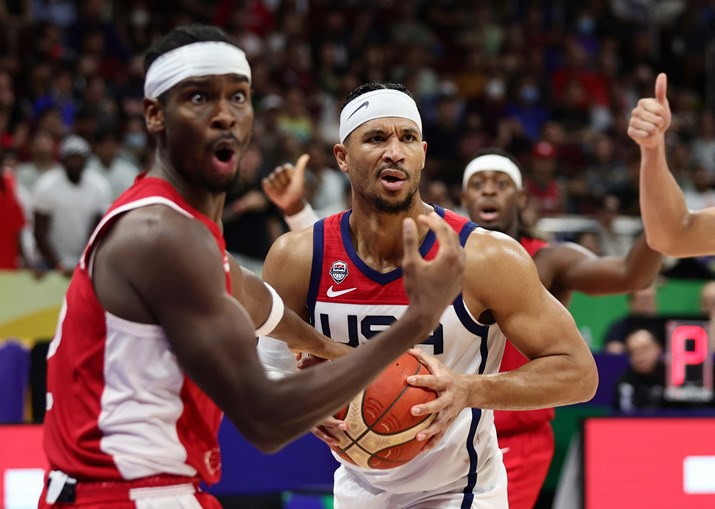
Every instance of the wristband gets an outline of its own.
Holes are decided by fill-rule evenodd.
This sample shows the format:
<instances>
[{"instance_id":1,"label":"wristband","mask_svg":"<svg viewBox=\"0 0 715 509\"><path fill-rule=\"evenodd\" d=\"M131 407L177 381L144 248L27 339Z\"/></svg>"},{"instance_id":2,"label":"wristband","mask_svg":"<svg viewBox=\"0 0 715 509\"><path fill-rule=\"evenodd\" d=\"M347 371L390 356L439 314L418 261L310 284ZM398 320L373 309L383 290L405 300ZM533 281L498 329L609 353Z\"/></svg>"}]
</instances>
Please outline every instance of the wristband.
<instances>
[{"instance_id":1,"label":"wristband","mask_svg":"<svg viewBox=\"0 0 715 509\"><path fill-rule=\"evenodd\" d=\"M255 330L255 336L264 336L272 332L281 320L284 313L284 304L281 298L275 290L268 284L264 283L271 294L272 298L272 306L269 315L263 324Z\"/></svg>"},{"instance_id":2,"label":"wristband","mask_svg":"<svg viewBox=\"0 0 715 509\"><path fill-rule=\"evenodd\" d=\"M286 223L291 231L295 231L304 229L313 226L313 224L319 220L319 218L310 204L306 203L301 211L295 214L289 216L285 216Z\"/></svg>"}]
</instances>

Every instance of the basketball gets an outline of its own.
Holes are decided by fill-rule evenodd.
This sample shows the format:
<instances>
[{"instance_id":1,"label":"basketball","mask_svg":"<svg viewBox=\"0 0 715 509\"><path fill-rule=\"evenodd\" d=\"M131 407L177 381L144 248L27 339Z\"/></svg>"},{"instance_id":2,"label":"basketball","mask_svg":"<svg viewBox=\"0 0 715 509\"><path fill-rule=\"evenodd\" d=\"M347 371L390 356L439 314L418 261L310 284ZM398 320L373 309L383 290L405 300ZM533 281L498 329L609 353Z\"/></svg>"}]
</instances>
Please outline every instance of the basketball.
<instances>
[{"instance_id":1,"label":"basketball","mask_svg":"<svg viewBox=\"0 0 715 509\"><path fill-rule=\"evenodd\" d=\"M361 467L375 469L390 469L406 463L415 457L430 440L418 441L415 438L418 432L428 427L436 414L413 416L410 411L412 406L434 400L438 396L432 390L407 384L406 379L409 375L429 374L429 370L410 354L405 353L395 361L385 370L364 390L336 415L337 419L345 420L348 430L339 433L340 446L332 448L342 459Z\"/></svg>"}]
</instances>

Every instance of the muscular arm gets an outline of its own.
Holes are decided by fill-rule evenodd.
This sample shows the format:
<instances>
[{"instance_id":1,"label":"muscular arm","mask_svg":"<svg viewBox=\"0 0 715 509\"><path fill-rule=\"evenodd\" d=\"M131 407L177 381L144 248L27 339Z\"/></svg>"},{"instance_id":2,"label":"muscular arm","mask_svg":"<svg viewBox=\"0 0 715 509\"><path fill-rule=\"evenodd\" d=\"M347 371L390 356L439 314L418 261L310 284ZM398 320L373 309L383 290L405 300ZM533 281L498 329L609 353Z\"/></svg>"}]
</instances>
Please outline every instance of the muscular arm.
<instances>
[{"instance_id":1,"label":"muscular arm","mask_svg":"<svg viewBox=\"0 0 715 509\"><path fill-rule=\"evenodd\" d=\"M574 290L590 294L611 294L628 292L647 287L657 275L661 267L662 255L649 247L643 235L636 240L626 257L599 257L581 246L569 243L550 246L540 250L534 258L541 281L550 290L554 288L567 291Z\"/></svg>"},{"instance_id":2,"label":"muscular arm","mask_svg":"<svg viewBox=\"0 0 715 509\"><path fill-rule=\"evenodd\" d=\"M514 410L542 408L576 403L589 400L596 391L598 377L594 360L571 315L541 284L535 267L527 253L512 239L500 234L475 232L466 245L467 261L464 293L465 303L472 309L491 309L504 334L531 361L514 371L490 375L465 375L468 386L468 404L473 407Z\"/></svg>"},{"instance_id":3,"label":"muscular arm","mask_svg":"<svg viewBox=\"0 0 715 509\"><path fill-rule=\"evenodd\" d=\"M667 95L667 79L665 74L660 74L656 81L654 98L644 98L639 101L637 107L633 110L628 130L629 136L640 145L641 158L640 177L640 207L648 241L653 248L667 255L675 257L688 257L715 254L715 208L711 207L698 211L690 211L687 206L684 195L668 167L666 158L665 135L671 120L671 113Z\"/></svg>"},{"instance_id":4,"label":"muscular arm","mask_svg":"<svg viewBox=\"0 0 715 509\"><path fill-rule=\"evenodd\" d=\"M428 300L429 290L440 282L434 277L427 277L426 285L415 290L415 299L404 317L368 345L336 360L279 381L269 381L257 356L253 321L243 306L225 290L225 275L222 269L221 256L210 233L201 225L165 207L155 206L130 212L117 223L98 249L95 259L95 285L100 300L107 310L123 318L161 324L181 367L222 409L247 439L263 450L276 450L305 432L341 407L418 338L428 333L438 321L442 309L431 310ZM405 267L419 265L443 272L453 266L462 268L460 254L456 249L445 255L440 266L418 260L416 232L408 229L407 239L414 256ZM450 274L451 285L442 285L442 302L446 305L458 293L461 269ZM420 270L421 278L414 278L416 284L430 274Z\"/></svg>"}]
</instances>

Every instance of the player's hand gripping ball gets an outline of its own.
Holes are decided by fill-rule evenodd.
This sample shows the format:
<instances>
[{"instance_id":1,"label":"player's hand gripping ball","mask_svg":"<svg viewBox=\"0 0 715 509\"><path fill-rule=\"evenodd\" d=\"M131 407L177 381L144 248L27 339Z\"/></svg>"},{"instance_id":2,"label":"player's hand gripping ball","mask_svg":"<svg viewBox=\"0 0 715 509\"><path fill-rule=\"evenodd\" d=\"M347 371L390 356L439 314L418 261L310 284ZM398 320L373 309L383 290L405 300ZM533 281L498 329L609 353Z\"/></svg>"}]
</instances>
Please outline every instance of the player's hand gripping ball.
<instances>
[{"instance_id":1,"label":"player's hand gripping ball","mask_svg":"<svg viewBox=\"0 0 715 509\"><path fill-rule=\"evenodd\" d=\"M429 440L419 441L415 438L418 432L428 427L436 414L413 416L409 410L415 405L428 402L436 398L437 394L432 390L407 384L406 378L411 375L429 374L429 370L410 354L405 353L395 361L384 371L346 407L336 414L337 418L346 421L347 430L338 433L340 447L331 447L341 458L360 467L376 469L388 469L407 463L420 453Z\"/></svg>"}]
</instances>

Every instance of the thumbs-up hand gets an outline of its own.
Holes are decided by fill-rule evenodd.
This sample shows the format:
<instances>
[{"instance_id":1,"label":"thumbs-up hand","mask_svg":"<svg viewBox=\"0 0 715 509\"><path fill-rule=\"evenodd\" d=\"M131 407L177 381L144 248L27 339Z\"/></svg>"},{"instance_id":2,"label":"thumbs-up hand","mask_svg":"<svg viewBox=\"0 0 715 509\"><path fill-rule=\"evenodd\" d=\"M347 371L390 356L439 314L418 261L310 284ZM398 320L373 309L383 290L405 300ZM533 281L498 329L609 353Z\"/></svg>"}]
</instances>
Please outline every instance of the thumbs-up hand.
<instances>
[{"instance_id":1,"label":"thumbs-up hand","mask_svg":"<svg viewBox=\"0 0 715 509\"><path fill-rule=\"evenodd\" d=\"M627 132L630 137L643 148L654 148L664 142L664 134L671 122L671 112L667 96L667 75L661 72L657 77L655 85L655 98L641 98L632 112Z\"/></svg>"},{"instance_id":2,"label":"thumbs-up hand","mask_svg":"<svg viewBox=\"0 0 715 509\"><path fill-rule=\"evenodd\" d=\"M303 209L305 202L304 196L305 190L305 172L309 158L309 154L303 154L298 159L295 166L289 163L283 165L275 168L269 175L262 180L262 188L269 199L287 215L291 215L296 213Z\"/></svg>"}]
</instances>

